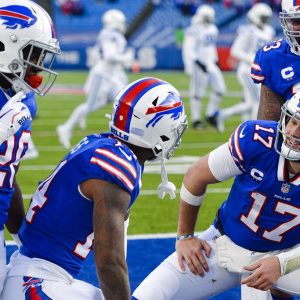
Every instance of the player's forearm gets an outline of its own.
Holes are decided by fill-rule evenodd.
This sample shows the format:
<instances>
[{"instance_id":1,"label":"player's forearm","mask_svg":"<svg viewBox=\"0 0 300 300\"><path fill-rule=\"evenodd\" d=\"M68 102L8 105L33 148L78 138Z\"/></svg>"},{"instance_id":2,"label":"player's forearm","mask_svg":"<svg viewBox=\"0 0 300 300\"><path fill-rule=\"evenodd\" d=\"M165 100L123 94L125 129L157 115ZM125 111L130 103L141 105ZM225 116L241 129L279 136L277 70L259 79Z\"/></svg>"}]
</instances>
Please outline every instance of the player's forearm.
<instances>
[{"instance_id":1,"label":"player's forearm","mask_svg":"<svg viewBox=\"0 0 300 300\"><path fill-rule=\"evenodd\" d=\"M284 99L280 96L275 93L267 87L264 85L262 85L261 90L260 102L259 106L257 119L278 121L280 119L281 107L284 103Z\"/></svg>"},{"instance_id":2,"label":"player's forearm","mask_svg":"<svg viewBox=\"0 0 300 300\"><path fill-rule=\"evenodd\" d=\"M97 270L98 278L100 279L100 283L102 291L106 299L123 300L131 299L131 296L129 284L127 269L125 261L121 264L117 263L113 263L113 262L109 260L103 265L98 265Z\"/></svg>"},{"instance_id":3,"label":"player's forearm","mask_svg":"<svg viewBox=\"0 0 300 300\"><path fill-rule=\"evenodd\" d=\"M23 202L22 194L20 189L19 186L15 180L14 182L14 188L15 190L12 199L11 198L10 208L8 212L8 219L6 223L6 226L8 230L11 234L17 234L22 223L25 213Z\"/></svg>"},{"instance_id":4,"label":"player's forearm","mask_svg":"<svg viewBox=\"0 0 300 300\"><path fill-rule=\"evenodd\" d=\"M193 234L195 230L196 223L199 209L200 206L194 206L189 204L184 201L181 200L180 203L179 213L178 222L177 235L180 236L180 235Z\"/></svg>"}]
</instances>

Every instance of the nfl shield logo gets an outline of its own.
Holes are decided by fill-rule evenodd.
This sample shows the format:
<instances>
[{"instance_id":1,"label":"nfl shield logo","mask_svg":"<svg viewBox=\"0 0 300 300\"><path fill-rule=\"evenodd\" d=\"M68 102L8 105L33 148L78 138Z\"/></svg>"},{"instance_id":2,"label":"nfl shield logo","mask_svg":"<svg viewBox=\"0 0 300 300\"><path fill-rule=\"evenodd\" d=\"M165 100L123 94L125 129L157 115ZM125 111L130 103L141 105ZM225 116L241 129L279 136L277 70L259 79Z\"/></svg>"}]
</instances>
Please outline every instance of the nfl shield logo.
<instances>
[{"instance_id":1,"label":"nfl shield logo","mask_svg":"<svg viewBox=\"0 0 300 300\"><path fill-rule=\"evenodd\" d=\"M290 189L290 185L286 183L283 183L281 187L281 192L284 193L288 193Z\"/></svg>"}]
</instances>

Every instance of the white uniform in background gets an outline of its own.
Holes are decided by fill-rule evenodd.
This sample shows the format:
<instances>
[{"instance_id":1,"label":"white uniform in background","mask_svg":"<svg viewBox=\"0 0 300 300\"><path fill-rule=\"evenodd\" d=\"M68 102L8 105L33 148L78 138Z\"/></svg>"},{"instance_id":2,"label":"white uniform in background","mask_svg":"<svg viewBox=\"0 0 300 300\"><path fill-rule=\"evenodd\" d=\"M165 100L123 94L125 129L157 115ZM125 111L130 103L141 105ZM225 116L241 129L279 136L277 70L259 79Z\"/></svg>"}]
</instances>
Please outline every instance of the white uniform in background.
<instances>
[{"instance_id":1,"label":"white uniform in background","mask_svg":"<svg viewBox=\"0 0 300 300\"><path fill-rule=\"evenodd\" d=\"M218 116L218 124L220 132L225 131L223 121L237 114L242 114L243 120L250 119L256 119L260 96L260 85L254 84L251 75L251 66L257 50L265 44L269 42L274 38L275 32L273 28L268 24L270 19L272 16L272 9L266 4L262 3L258 3L249 10L248 15L249 24L240 26L238 30L238 34L231 48L231 55L238 60L237 77L242 87L243 93L243 102L221 110Z\"/></svg>"},{"instance_id":2,"label":"white uniform in background","mask_svg":"<svg viewBox=\"0 0 300 300\"><path fill-rule=\"evenodd\" d=\"M218 29L214 23L215 15L214 9L207 5L201 5L192 19L192 25L186 29L183 45L183 59L185 67L185 71L191 76L190 85L190 107L192 123L194 128L199 129L203 128L203 124L201 120L201 115L202 101L209 84L212 90L209 99L208 105L206 111L206 120L213 125L216 126L215 119L215 115L218 110L221 99L226 90L224 79L221 71L217 64L218 58L216 45L218 37Z\"/></svg>"},{"instance_id":3,"label":"white uniform in background","mask_svg":"<svg viewBox=\"0 0 300 300\"><path fill-rule=\"evenodd\" d=\"M85 102L76 107L67 121L63 124L57 127L57 133L61 144L66 148L70 148L73 128L78 122L81 128L85 128L85 118L92 112L104 106L110 101L112 101L118 92L129 82L125 70L132 65L134 56L132 51L126 48L127 44L124 34L126 27L126 19L123 13L117 9L113 9L108 11L104 14L102 19L103 27L98 36L93 52L97 54L98 58L94 65L91 69L84 87L86 97Z\"/></svg>"}]
</instances>

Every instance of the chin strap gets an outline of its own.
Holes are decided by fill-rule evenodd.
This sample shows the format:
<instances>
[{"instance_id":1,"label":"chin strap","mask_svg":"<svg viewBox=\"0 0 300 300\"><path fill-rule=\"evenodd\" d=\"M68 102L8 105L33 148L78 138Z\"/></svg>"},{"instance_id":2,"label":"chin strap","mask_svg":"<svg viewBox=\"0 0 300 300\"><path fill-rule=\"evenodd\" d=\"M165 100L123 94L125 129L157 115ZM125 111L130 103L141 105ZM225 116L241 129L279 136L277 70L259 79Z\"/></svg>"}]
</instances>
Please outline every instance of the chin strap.
<instances>
[{"instance_id":1,"label":"chin strap","mask_svg":"<svg viewBox=\"0 0 300 300\"><path fill-rule=\"evenodd\" d=\"M170 194L169 195L171 199L175 199L176 195L175 193L176 189L176 187L172 182L168 181L167 172L166 173L165 163L165 159L162 155L161 160L161 177L162 181L157 190L159 198L163 199L166 194Z\"/></svg>"}]
</instances>

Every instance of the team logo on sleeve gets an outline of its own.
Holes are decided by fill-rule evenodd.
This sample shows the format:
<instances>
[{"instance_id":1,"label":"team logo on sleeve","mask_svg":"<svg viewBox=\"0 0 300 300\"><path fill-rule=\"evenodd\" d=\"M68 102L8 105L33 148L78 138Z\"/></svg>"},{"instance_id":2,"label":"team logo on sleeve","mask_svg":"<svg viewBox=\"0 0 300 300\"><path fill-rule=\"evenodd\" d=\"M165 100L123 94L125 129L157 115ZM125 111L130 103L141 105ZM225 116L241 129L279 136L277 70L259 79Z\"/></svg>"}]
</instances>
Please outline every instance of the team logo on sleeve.
<instances>
[{"instance_id":1,"label":"team logo on sleeve","mask_svg":"<svg viewBox=\"0 0 300 300\"><path fill-rule=\"evenodd\" d=\"M146 127L149 127L151 124L153 128L163 117L167 115L171 115L171 118L175 120L178 119L183 111L182 101L180 97L176 96L175 94L171 92L166 98L159 106L155 106L147 109L146 115L149 115L154 114L154 117L147 123Z\"/></svg>"},{"instance_id":2,"label":"team logo on sleeve","mask_svg":"<svg viewBox=\"0 0 300 300\"><path fill-rule=\"evenodd\" d=\"M15 5L9 5L11 6L0 7L0 21L2 21L2 25L4 25L9 29L17 29L18 27L21 29L30 27L36 23L37 19L37 17L33 14L32 10L27 7L23 6Z\"/></svg>"}]
</instances>

